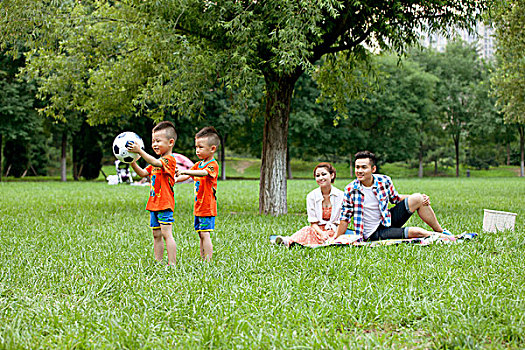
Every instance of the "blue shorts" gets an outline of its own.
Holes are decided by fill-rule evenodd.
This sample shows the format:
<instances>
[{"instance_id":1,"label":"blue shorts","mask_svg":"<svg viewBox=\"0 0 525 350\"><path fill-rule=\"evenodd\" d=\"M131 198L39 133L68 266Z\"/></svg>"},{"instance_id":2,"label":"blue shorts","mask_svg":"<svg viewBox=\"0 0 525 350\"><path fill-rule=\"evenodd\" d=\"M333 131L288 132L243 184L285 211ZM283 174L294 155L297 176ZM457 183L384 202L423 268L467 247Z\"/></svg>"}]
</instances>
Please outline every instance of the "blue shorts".
<instances>
[{"instance_id":1,"label":"blue shorts","mask_svg":"<svg viewBox=\"0 0 525 350\"><path fill-rule=\"evenodd\" d=\"M168 209L169 210L157 211L151 211L150 214L150 227L154 229L159 229L161 224L166 225L170 225L174 222L173 211Z\"/></svg>"},{"instance_id":2,"label":"blue shorts","mask_svg":"<svg viewBox=\"0 0 525 350\"><path fill-rule=\"evenodd\" d=\"M195 216L194 223L194 225L195 231L200 232L207 232L212 231L214 230L215 222L215 218L214 216L204 217Z\"/></svg>"}]
</instances>

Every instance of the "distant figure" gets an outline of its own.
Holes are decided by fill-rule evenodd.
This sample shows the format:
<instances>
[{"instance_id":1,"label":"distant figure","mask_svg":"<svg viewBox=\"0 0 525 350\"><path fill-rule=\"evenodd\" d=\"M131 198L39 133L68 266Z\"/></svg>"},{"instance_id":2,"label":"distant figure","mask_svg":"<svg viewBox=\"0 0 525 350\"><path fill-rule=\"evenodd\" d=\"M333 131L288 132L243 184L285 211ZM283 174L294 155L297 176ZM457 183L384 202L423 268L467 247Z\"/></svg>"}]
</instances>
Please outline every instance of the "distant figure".
<instances>
[{"instance_id":1,"label":"distant figure","mask_svg":"<svg viewBox=\"0 0 525 350\"><path fill-rule=\"evenodd\" d=\"M116 160L115 163L117 176L118 178L118 183L126 183L130 184L133 183L133 179L131 175L130 169L130 165L126 163Z\"/></svg>"},{"instance_id":2,"label":"distant figure","mask_svg":"<svg viewBox=\"0 0 525 350\"><path fill-rule=\"evenodd\" d=\"M194 164L189 158L181 154L177 153L172 153L175 158L177 162L177 167L180 171L184 170L188 170L192 168ZM184 181L178 181L176 182L183 183L192 183L193 179L190 177Z\"/></svg>"}]
</instances>

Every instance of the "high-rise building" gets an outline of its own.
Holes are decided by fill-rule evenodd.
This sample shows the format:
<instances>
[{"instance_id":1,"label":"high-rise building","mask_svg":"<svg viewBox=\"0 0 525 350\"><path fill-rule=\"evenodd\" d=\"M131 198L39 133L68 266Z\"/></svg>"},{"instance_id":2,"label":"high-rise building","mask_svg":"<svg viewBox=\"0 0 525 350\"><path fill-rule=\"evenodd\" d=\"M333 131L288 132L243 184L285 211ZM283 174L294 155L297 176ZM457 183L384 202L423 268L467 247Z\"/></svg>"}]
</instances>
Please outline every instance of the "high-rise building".
<instances>
[{"instance_id":1,"label":"high-rise building","mask_svg":"<svg viewBox=\"0 0 525 350\"><path fill-rule=\"evenodd\" d=\"M421 33L421 44L425 47L430 47L440 52L444 51L449 40L458 37L467 43L476 45L480 57L487 59L492 59L494 56L494 29L490 26L486 25L482 23L478 23L474 29L470 32L464 29L451 29L450 36L449 38L439 34L435 34Z\"/></svg>"}]
</instances>

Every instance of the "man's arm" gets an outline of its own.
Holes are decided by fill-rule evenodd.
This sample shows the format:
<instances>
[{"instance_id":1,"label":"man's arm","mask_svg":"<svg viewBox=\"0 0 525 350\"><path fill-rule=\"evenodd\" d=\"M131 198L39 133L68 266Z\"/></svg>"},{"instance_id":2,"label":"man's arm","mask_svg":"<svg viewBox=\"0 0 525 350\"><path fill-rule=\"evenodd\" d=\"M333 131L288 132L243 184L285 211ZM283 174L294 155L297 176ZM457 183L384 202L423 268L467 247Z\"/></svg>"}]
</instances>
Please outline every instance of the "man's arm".
<instances>
[{"instance_id":1,"label":"man's arm","mask_svg":"<svg viewBox=\"0 0 525 350\"><path fill-rule=\"evenodd\" d=\"M397 204L409 196L407 195L399 195L399 194L395 188L393 182L391 178L385 175L386 181L386 188L388 195L388 199L390 203L395 204Z\"/></svg>"},{"instance_id":2,"label":"man's arm","mask_svg":"<svg viewBox=\"0 0 525 350\"><path fill-rule=\"evenodd\" d=\"M353 201L347 187L344 192L341 207L340 223L339 223L334 239L337 238L345 233L348 227L349 222L353 215Z\"/></svg>"},{"instance_id":3,"label":"man's arm","mask_svg":"<svg viewBox=\"0 0 525 350\"><path fill-rule=\"evenodd\" d=\"M349 222L345 220L341 220L336 233L333 239L335 240L337 238L345 233L348 227Z\"/></svg>"}]
</instances>

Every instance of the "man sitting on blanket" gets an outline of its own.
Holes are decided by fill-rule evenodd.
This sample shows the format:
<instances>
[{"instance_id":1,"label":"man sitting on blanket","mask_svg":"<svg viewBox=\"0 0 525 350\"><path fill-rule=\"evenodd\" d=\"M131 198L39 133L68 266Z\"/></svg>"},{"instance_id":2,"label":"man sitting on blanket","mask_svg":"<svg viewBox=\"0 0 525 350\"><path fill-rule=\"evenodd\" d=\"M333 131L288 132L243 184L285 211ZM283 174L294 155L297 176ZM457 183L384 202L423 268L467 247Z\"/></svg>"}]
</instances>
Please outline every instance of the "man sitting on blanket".
<instances>
[{"instance_id":1,"label":"man sitting on blanket","mask_svg":"<svg viewBox=\"0 0 525 350\"><path fill-rule=\"evenodd\" d=\"M391 239L403 239L427 237L436 234L443 238L455 240L454 236L448 231L441 227L430 204L430 198L425 194L399 195L394 186L390 177L385 175L375 174L376 168L376 155L368 151L360 151L355 156L355 174L358 178L345 187L340 222L334 240L345 233L353 216L355 232L360 235L361 240L373 241ZM402 227L416 210L420 218L434 230L433 232L417 227ZM396 205L388 210L388 202Z\"/></svg>"}]
</instances>

